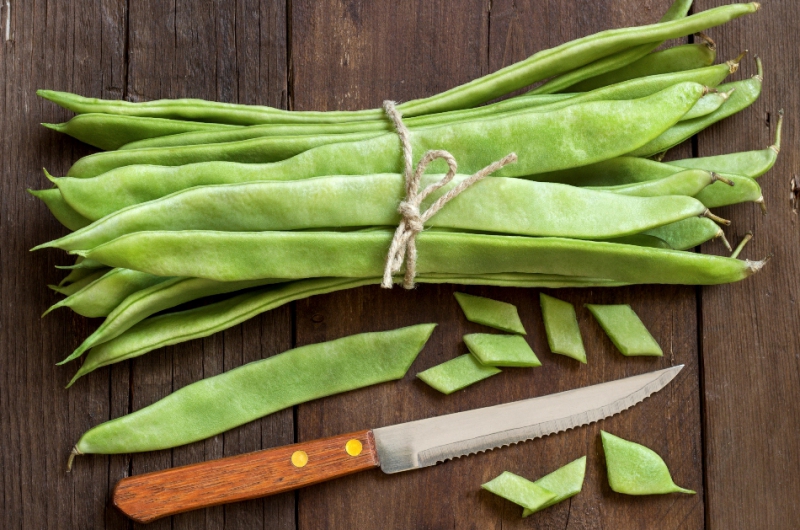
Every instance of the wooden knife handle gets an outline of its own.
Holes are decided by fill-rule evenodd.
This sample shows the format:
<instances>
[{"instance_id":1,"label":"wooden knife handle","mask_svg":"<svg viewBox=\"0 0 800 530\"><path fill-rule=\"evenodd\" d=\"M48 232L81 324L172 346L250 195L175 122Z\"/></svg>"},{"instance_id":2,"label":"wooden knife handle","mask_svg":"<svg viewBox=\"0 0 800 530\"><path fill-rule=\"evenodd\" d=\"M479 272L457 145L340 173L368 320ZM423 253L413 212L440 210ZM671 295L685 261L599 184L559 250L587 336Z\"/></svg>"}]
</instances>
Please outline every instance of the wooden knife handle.
<instances>
[{"instance_id":1,"label":"wooden knife handle","mask_svg":"<svg viewBox=\"0 0 800 530\"><path fill-rule=\"evenodd\" d=\"M125 478L118 482L112 494L113 504L129 517L138 522L147 523L159 518L191 510L250 499L292 490L380 466L371 430L357 432L306 442Z\"/></svg>"}]
</instances>

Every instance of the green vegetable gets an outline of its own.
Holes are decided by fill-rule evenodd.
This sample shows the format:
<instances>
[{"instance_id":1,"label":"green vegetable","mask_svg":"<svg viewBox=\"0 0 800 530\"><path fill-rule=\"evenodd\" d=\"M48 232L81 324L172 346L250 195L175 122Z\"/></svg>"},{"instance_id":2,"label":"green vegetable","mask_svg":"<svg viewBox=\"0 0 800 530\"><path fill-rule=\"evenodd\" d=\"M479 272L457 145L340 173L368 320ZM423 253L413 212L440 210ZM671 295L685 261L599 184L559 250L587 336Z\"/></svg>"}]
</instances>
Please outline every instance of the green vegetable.
<instances>
[{"instance_id":1,"label":"green vegetable","mask_svg":"<svg viewBox=\"0 0 800 530\"><path fill-rule=\"evenodd\" d=\"M473 355L484 365L499 367L540 367L541 363L525 339L518 335L478 334L468 334L462 338Z\"/></svg>"},{"instance_id":2,"label":"green vegetable","mask_svg":"<svg viewBox=\"0 0 800 530\"><path fill-rule=\"evenodd\" d=\"M654 236L666 241L669 246L676 250L685 250L693 248L711 239L720 237L728 249L730 246L722 230L715 222L708 218L704 217L692 217L647 231L646 234Z\"/></svg>"},{"instance_id":3,"label":"green vegetable","mask_svg":"<svg viewBox=\"0 0 800 530\"><path fill-rule=\"evenodd\" d=\"M148 451L176 447L207 438L280 410L315 399L403 377L433 332L435 324L423 324L390 331L358 334L328 342L299 347L263 360L250 363L222 374L190 384L149 406L120 418L106 422L87 431L75 446L75 454L99 453L110 454Z\"/></svg>"},{"instance_id":4,"label":"green vegetable","mask_svg":"<svg viewBox=\"0 0 800 530\"><path fill-rule=\"evenodd\" d=\"M682 488L674 484L667 466L658 454L646 447L623 439L601 430L602 442L606 460L609 484L612 490L616 492L631 495L640 495L663 494L676 492L694 494L694 491Z\"/></svg>"},{"instance_id":5,"label":"green vegetable","mask_svg":"<svg viewBox=\"0 0 800 530\"><path fill-rule=\"evenodd\" d=\"M70 230L77 230L91 224L91 220L86 218L77 212L70 206L64 200L60 191L57 187L43 190L33 190L29 189L28 192L32 195L43 201L55 218L63 225Z\"/></svg>"},{"instance_id":6,"label":"green vegetable","mask_svg":"<svg viewBox=\"0 0 800 530\"><path fill-rule=\"evenodd\" d=\"M540 301L545 328L550 349L554 353L565 355L586 364L586 355L574 307L569 303L547 295L540 292Z\"/></svg>"},{"instance_id":7,"label":"green vegetable","mask_svg":"<svg viewBox=\"0 0 800 530\"><path fill-rule=\"evenodd\" d=\"M629 305L606 305L586 304L586 306L621 353L626 356L662 356L664 352Z\"/></svg>"},{"instance_id":8,"label":"green vegetable","mask_svg":"<svg viewBox=\"0 0 800 530\"><path fill-rule=\"evenodd\" d=\"M555 493L556 497L552 499L537 509L531 509L525 508L522 515L523 518L528 516L576 495L581 491L584 480L586 464L586 457L584 456L535 481L535 484Z\"/></svg>"},{"instance_id":9,"label":"green vegetable","mask_svg":"<svg viewBox=\"0 0 800 530\"><path fill-rule=\"evenodd\" d=\"M505 331L525 335L525 330L519 318L516 306L508 303L458 292L457 291L454 295L469 322L470 321Z\"/></svg>"},{"instance_id":10,"label":"green vegetable","mask_svg":"<svg viewBox=\"0 0 800 530\"><path fill-rule=\"evenodd\" d=\"M450 394L501 372L498 368L481 364L472 354L465 354L451 360L418 373L417 377L433 388L446 395Z\"/></svg>"},{"instance_id":11,"label":"green vegetable","mask_svg":"<svg viewBox=\"0 0 800 530\"><path fill-rule=\"evenodd\" d=\"M543 506L557 497L555 493L537 484L512 473L505 470L505 472L486 483L482 484L482 488L492 493L523 507L527 510L537 511Z\"/></svg>"},{"instance_id":12,"label":"green vegetable","mask_svg":"<svg viewBox=\"0 0 800 530\"><path fill-rule=\"evenodd\" d=\"M89 274L65 286L58 286L52 285L48 286L54 291L65 296L70 296L78 292L100 278L108 272L108 268L104 268L100 269L92 269Z\"/></svg>"}]
</instances>

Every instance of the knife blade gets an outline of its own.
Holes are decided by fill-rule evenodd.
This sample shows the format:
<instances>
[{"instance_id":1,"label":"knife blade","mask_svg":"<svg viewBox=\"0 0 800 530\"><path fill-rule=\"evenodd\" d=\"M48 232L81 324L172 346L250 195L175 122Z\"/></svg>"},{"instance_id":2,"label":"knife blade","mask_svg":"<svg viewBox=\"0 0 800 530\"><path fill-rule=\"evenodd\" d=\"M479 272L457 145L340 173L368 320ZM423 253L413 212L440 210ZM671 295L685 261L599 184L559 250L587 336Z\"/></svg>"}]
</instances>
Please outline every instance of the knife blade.
<instances>
[{"instance_id":1,"label":"knife blade","mask_svg":"<svg viewBox=\"0 0 800 530\"><path fill-rule=\"evenodd\" d=\"M132 519L143 523L182 512L284 492L379 466L386 474L431 466L444 461L533 439L589 424L619 413L635 405L667 385L684 366L679 365L666 369L549 395L306 442L125 478L118 482L112 495L113 504Z\"/></svg>"}]
</instances>

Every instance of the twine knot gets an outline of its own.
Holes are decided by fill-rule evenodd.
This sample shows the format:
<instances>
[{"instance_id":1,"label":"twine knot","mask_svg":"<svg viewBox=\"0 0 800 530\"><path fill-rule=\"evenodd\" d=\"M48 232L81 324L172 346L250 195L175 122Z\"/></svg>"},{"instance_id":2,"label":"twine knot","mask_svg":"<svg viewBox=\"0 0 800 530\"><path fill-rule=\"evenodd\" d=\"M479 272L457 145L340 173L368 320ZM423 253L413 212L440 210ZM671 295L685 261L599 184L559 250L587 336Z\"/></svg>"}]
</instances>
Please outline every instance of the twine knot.
<instances>
[{"instance_id":1,"label":"twine knot","mask_svg":"<svg viewBox=\"0 0 800 530\"><path fill-rule=\"evenodd\" d=\"M508 164L515 162L517 158L516 154L512 153L484 168L463 181L443 195L427 208L424 212L420 212L420 205L428 196L451 182L457 172L457 162L451 154L444 150L431 150L425 153L414 171L409 133L393 101L385 101L382 106L388 117L392 120L402 145L406 197L397 208L402 218L395 232L387 257L382 284L383 288L392 288L393 284L392 275L401 270L404 260L406 264L406 270L403 285L407 290L413 288L416 274L416 235L423 231L425 223L451 200L474 184ZM430 163L438 159L444 159L448 165L448 172L442 179L419 192L421 178Z\"/></svg>"}]
</instances>

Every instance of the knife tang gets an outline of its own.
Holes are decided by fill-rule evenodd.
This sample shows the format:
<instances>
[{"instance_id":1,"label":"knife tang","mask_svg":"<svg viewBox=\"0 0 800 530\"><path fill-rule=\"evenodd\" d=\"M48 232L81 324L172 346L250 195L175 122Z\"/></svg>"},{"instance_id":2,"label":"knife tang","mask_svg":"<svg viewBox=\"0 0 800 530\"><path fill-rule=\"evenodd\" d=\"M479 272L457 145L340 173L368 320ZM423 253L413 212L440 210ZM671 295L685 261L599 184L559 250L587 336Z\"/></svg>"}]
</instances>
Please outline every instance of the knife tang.
<instances>
[{"instance_id":1,"label":"knife tang","mask_svg":"<svg viewBox=\"0 0 800 530\"><path fill-rule=\"evenodd\" d=\"M281 493L380 466L372 430L356 432L205 462L130 477L120 480L113 491L112 500L115 506L128 516L138 522L146 523L159 518L191 510Z\"/></svg>"}]
</instances>

